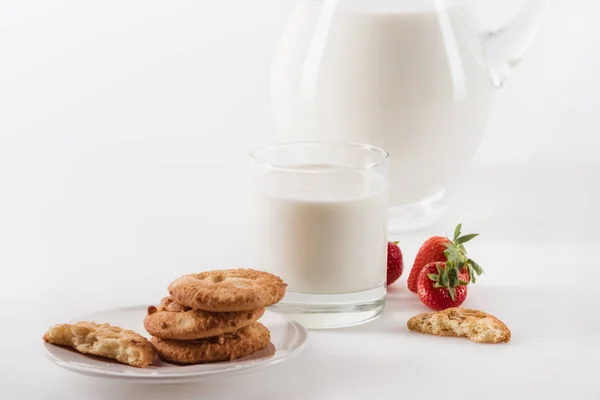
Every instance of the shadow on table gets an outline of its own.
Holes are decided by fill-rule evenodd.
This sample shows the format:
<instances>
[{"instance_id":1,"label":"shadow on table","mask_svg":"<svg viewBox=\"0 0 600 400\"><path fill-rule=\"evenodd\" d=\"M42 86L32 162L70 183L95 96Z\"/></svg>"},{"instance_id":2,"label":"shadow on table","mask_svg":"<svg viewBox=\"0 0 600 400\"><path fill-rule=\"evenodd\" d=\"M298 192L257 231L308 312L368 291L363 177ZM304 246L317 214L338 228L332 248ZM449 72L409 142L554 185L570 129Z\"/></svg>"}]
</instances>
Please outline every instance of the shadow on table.
<instances>
[{"instance_id":1,"label":"shadow on table","mask_svg":"<svg viewBox=\"0 0 600 400\"><path fill-rule=\"evenodd\" d=\"M272 399L299 400L329 398L339 391L341 385L352 387L356 384L359 395L364 388L364 396L372 390L372 385L383 386L390 383L382 376L371 376L365 380L370 371L384 369L396 371L400 377L408 372L402 369L419 368L426 368L419 359L406 363L400 363L398 358L380 359L369 359L360 354L348 354L341 356L337 354L324 354L320 350L307 348L304 353L284 363L258 371L221 378L216 377L209 380L183 384L151 384L119 382L83 377L72 388L78 391L78 398L88 398L90 393L101 393L102 399L119 400L132 400L136 399L153 400L175 399L179 400L206 399L226 400L231 399ZM430 379L423 374L423 386ZM340 368L345 369L341 375Z\"/></svg>"},{"instance_id":2,"label":"shadow on table","mask_svg":"<svg viewBox=\"0 0 600 400\"><path fill-rule=\"evenodd\" d=\"M388 288L385 307L380 317L369 323L353 327L333 330L326 332L337 333L351 332L362 333L388 333L407 334L409 333L406 327L406 321L413 316L425 312L432 311L425 307L421 302L416 294L409 291L405 281L400 281Z\"/></svg>"}]
</instances>

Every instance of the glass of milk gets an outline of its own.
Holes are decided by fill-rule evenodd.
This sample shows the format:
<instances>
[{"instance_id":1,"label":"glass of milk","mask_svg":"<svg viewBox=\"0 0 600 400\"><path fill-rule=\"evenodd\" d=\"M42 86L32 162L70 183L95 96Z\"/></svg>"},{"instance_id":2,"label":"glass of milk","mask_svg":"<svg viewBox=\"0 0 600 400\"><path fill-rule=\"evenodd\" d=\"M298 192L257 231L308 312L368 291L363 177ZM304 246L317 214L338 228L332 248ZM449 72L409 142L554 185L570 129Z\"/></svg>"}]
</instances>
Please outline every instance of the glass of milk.
<instances>
[{"instance_id":1,"label":"glass of milk","mask_svg":"<svg viewBox=\"0 0 600 400\"><path fill-rule=\"evenodd\" d=\"M286 313L309 328L332 328L350 326L371 321L382 312L386 290L388 208L389 204L388 152L373 146L339 142L293 142L274 145L258 149L250 153L258 172L254 184L254 218L257 268L279 275L288 285L286 297L274 307L276 311Z\"/></svg>"}]
</instances>

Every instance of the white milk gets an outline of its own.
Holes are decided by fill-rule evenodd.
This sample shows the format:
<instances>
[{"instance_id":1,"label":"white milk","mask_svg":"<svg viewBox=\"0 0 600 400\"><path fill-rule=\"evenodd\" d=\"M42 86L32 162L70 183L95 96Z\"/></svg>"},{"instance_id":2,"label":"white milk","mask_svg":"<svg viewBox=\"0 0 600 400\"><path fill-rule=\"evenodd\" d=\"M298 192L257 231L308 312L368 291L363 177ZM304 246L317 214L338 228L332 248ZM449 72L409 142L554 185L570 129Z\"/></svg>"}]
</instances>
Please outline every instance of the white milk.
<instances>
[{"instance_id":1,"label":"white milk","mask_svg":"<svg viewBox=\"0 0 600 400\"><path fill-rule=\"evenodd\" d=\"M478 40L461 7L436 12L432 7L435 2L425 0L409 2L397 0L387 2L360 0L319 1L302 0L289 22L275 56L272 68L272 107L280 130L285 141L308 140L337 140L372 144L387 150L391 161L391 203L395 205L416 201L439 190L449 176L457 172L474 154L484 131L489 112L491 91Z\"/></svg>"},{"instance_id":2,"label":"white milk","mask_svg":"<svg viewBox=\"0 0 600 400\"><path fill-rule=\"evenodd\" d=\"M315 294L329 294L350 293L377 288L385 284L387 259L387 220L388 192L385 180L373 171L330 171L316 173L281 171L271 171L260 177L257 186L257 225L258 268L281 276L288 285L288 291Z\"/></svg>"}]
</instances>

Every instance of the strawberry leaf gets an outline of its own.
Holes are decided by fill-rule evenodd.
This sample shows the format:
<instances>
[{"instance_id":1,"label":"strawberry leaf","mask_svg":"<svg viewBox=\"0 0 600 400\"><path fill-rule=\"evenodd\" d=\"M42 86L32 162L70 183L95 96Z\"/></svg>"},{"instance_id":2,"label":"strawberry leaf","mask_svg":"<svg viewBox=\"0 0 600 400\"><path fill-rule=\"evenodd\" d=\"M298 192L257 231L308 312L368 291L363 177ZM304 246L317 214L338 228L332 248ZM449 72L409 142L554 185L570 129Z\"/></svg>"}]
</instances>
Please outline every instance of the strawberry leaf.
<instances>
[{"instance_id":1,"label":"strawberry leaf","mask_svg":"<svg viewBox=\"0 0 600 400\"><path fill-rule=\"evenodd\" d=\"M452 251L448 248L443 252L446 258L446 260L449 260L450 259L452 255Z\"/></svg>"},{"instance_id":2,"label":"strawberry leaf","mask_svg":"<svg viewBox=\"0 0 600 400\"><path fill-rule=\"evenodd\" d=\"M468 259L467 261L471 266L474 271L478 274L476 275L480 275L484 272L482 268L478 263L471 259Z\"/></svg>"},{"instance_id":3,"label":"strawberry leaf","mask_svg":"<svg viewBox=\"0 0 600 400\"><path fill-rule=\"evenodd\" d=\"M456 291L454 287L449 287L448 290L451 298L454 302L456 295Z\"/></svg>"},{"instance_id":4,"label":"strawberry leaf","mask_svg":"<svg viewBox=\"0 0 600 400\"><path fill-rule=\"evenodd\" d=\"M466 281L459 279L459 285L463 286L467 286L469 283L470 282Z\"/></svg>"},{"instance_id":5,"label":"strawberry leaf","mask_svg":"<svg viewBox=\"0 0 600 400\"><path fill-rule=\"evenodd\" d=\"M428 276L431 280L435 282L439 281L439 275L435 274L428 274Z\"/></svg>"},{"instance_id":6,"label":"strawberry leaf","mask_svg":"<svg viewBox=\"0 0 600 400\"><path fill-rule=\"evenodd\" d=\"M461 235L462 223L456 226L454 233L454 240L451 242L445 243L445 247L444 254L448 263L453 263L457 270L461 270L466 269L469 275L469 282L476 283L476 276L480 275L484 272L480 265L468 257L464 244L479 236L479 234L471 234ZM439 282L444 283L444 281L441 277ZM446 273L448 273L450 269L446 268ZM454 279L451 283L455 283ZM448 275L453 277L453 274Z\"/></svg>"},{"instance_id":7,"label":"strawberry leaf","mask_svg":"<svg viewBox=\"0 0 600 400\"><path fill-rule=\"evenodd\" d=\"M459 237L461 232L462 224L462 223L457 225L454 232L454 236L453 241L456 242L456 241Z\"/></svg>"},{"instance_id":8,"label":"strawberry leaf","mask_svg":"<svg viewBox=\"0 0 600 400\"><path fill-rule=\"evenodd\" d=\"M451 268L446 270L449 281L449 286L456 286L456 285L458 282L458 274L456 269L455 268Z\"/></svg>"},{"instance_id":9,"label":"strawberry leaf","mask_svg":"<svg viewBox=\"0 0 600 400\"><path fill-rule=\"evenodd\" d=\"M465 256L453 243L448 243L446 244L447 248L444 252L445 255L447 260L450 261L457 262L461 260L464 260Z\"/></svg>"},{"instance_id":10,"label":"strawberry leaf","mask_svg":"<svg viewBox=\"0 0 600 400\"><path fill-rule=\"evenodd\" d=\"M478 234L469 234L467 235L461 236L454 240L456 241L453 241L457 244L463 244L469 241L478 236L480 235Z\"/></svg>"},{"instance_id":11,"label":"strawberry leaf","mask_svg":"<svg viewBox=\"0 0 600 400\"><path fill-rule=\"evenodd\" d=\"M449 279L447 274L441 274L440 277L440 281L443 286L449 286Z\"/></svg>"},{"instance_id":12,"label":"strawberry leaf","mask_svg":"<svg viewBox=\"0 0 600 400\"><path fill-rule=\"evenodd\" d=\"M452 276L450 277L449 278L450 283L449 285L450 287L454 287L458 286L458 281L459 281L457 277Z\"/></svg>"},{"instance_id":13,"label":"strawberry leaf","mask_svg":"<svg viewBox=\"0 0 600 400\"><path fill-rule=\"evenodd\" d=\"M442 275L444 270L442 268L440 264L438 262L436 265L437 270L439 275Z\"/></svg>"}]
</instances>

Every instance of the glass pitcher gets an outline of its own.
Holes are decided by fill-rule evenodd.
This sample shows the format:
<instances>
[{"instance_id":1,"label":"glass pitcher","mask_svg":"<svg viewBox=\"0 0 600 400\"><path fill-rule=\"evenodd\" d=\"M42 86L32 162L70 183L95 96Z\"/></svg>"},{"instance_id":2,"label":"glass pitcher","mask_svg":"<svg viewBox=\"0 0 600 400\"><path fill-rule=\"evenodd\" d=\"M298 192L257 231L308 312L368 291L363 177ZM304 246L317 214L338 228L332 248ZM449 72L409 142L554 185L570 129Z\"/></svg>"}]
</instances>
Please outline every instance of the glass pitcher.
<instances>
[{"instance_id":1,"label":"glass pitcher","mask_svg":"<svg viewBox=\"0 0 600 400\"><path fill-rule=\"evenodd\" d=\"M324 141L372 144L390 152L390 232L415 229L432 223L444 209L445 184L450 177L458 173L473 157L483 136L490 112L493 88L499 88L522 57L540 28L548 0L524 0L517 3L475 0L300 0L290 17L273 59L271 73L271 105L282 141ZM520 7L507 22L493 30L484 30L486 12L492 7L498 12L516 5Z\"/></svg>"}]
</instances>

